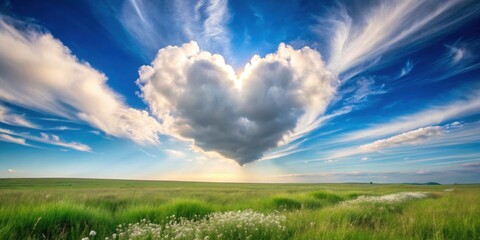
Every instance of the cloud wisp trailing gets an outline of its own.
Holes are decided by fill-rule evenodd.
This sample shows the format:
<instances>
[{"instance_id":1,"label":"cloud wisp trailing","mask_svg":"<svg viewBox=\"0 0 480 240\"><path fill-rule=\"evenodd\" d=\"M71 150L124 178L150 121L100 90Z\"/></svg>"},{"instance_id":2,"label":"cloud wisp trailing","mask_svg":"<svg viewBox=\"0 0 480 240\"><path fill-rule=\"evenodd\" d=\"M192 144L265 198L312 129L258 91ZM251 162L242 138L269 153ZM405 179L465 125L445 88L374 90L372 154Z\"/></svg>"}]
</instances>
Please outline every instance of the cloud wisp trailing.
<instances>
[{"instance_id":1,"label":"cloud wisp trailing","mask_svg":"<svg viewBox=\"0 0 480 240\"><path fill-rule=\"evenodd\" d=\"M376 138L398 133L409 131L421 127L438 124L461 117L471 116L480 113L480 89L475 89L470 92L465 94L462 99L458 99L445 104L432 106L428 107L422 111L412 114L398 117L390 122L373 125L368 128L348 133L338 139L341 142Z\"/></svg>"},{"instance_id":2,"label":"cloud wisp trailing","mask_svg":"<svg viewBox=\"0 0 480 240\"><path fill-rule=\"evenodd\" d=\"M470 6L467 1L424 1L407 0L403 1L382 1L378 4L365 9L363 13L355 17L351 16L343 6L339 6L335 15L328 19L319 18L319 24L313 27L313 31L324 37L330 39L330 48L328 66L332 71L338 74L357 69L353 72L361 71L369 66L368 62L374 61L389 51L393 51L412 43L409 48L414 49L430 39L446 32L476 14L480 7L476 5ZM462 9L462 15L457 14Z\"/></svg>"},{"instance_id":3,"label":"cloud wisp trailing","mask_svg":"<svg viewBox=\"0 0 480 240\"><path fill-rule=\"evenodd\" d=\"M346 158L351 156L362 155L368 153L379 153L384 154L383 150L390 149L395 149L396 158L401 155L410 154L413 147L416 150L422 149L422 145L426 148L439 147L446 147L465 144L467 143L478 142L480 139L479 135L478 122L463 124L457 121L440 126L431 126L423 127L391 136L386 138L382 138L374 141L342 149L337 149L329 154L329 158L334 159ZM401 149L401 147L405 147L408 146L408 148Z\"/></svg>"},{"instance_id":4,"label":"cloud wisp trailing","mask_svg":"<svg viewBox=\"0 0 480 240\"><path fill-rule=\"evenodd\" d=\"M0 140L3 141L14 143L21 145L38 148L40 147L26 143L26 140L28 140L40 143L57 146L63 147L71 149L78 151L87 152L91 152L91 147L87 145L81 143L75 142L69 142L62 140L59 136L51 134L41 133L40 132L40 136L35 136L28 133L21 133L5 129L0 128L1 139Z\"/></svg>"},{"instance_id":5,"label":"cloud wisp trailing","mask_svg":"<svg viewBox=\"0 0 480 240\"><path fill-rule=\"evenodd\" d=\"M134 43L140 47L140 50L135 52L149 57L156 52L160 48L170 44L179 44L193 40L197 41L202 48L221 53L225 56L230 56L230 45L231 35L227 25L230 19L230 12L227 0L202 0L195 3L186 1L158 1L128 0L118 9L114 5L106 7L102 4L94 5L96 9L103 7L112 13ZM116 39L119 41L125 41L122 39Z\"/></svg>"},{"instance_id":6,"label":"cloud wisp trailing","mask_svg":"<svg viewBox=\"0 0 480 240\"><path fill-rule=\"evenodd\" d=\"M33 146L29 144L27 144L25 139L11 136L6 134L0 134L0 141L13 143L26 146Z\"/></svg>"},{"instance_id":7,"label":"cloud wisp trailing","mask_svg":"<svg viewBox=\"0 0 480 240\"><path fill-rule=\"evenodd\" d=\"M178 47L168 47L161 49L152 64L141 68L138 83L142 91L142 96L155 116L161 121L163 133L183 140L193 140L195 145L205 151L214 151L227 158L233 159L241 165L262 158L262 153L277 146L281 140L312 125L325 110L335 92L337 80L325 67L318 52L307 47L297 50L281 43L277 53L269 54L263 58L256 56L246 66L242 74L238 77L232 68L224 62L223 57L200 50L196 42L191 42Z\"/></svg>"},{"instance_id":8,"label":"cloud wisp trailing","mask_svg":"<svg viewBox=\"0 0 480 240\"><path fill-rule=\"evenodd\" d=\"M419 144L429 139L443 134L444 129L439 126L429 126L427 127L418 129L407 132L384 139L378 140L371 143L360 146L359 149L365 152L376 151L383 150L381 149L392 147L408 144Z\"/></svg>"},{"instance_id":9,"label":"cloud wisp trailing","mask_svg":"<svg viewBox=\"0 0 480 240\"><path fill-rule=\"evenodd\" d=\"M158 123L145 111L130 108L124 104L122 98L107 86L105 75L93 68L87 63L76 58L66 46L49 34L30 29L22 30L17 29L13 24L19 25L24 24L2 17L0 21L0 64L2 68L0 72L0 100L28 109L79 122L86 123L113 136L131 139L136 142L153 144L158 142ZM25 121L11 115L5 115L6 111L2 111L3 122L7 121L13 124L33 127Z\"/></svg>"},{"instance_id":10,"label":"cloud wisp trailing","mask_svg":"<svg viewBox=\"0 0 480 240\"><path fill-rule=\"evenodd\" d=\"M22 115L16 114L17 113L12 113L9 109L2 105L0 105L0 122L6 124L14 126L24 127L28 128L32 128L36 129L40 127L28 120Z\"/></svg>"}]
</instances>

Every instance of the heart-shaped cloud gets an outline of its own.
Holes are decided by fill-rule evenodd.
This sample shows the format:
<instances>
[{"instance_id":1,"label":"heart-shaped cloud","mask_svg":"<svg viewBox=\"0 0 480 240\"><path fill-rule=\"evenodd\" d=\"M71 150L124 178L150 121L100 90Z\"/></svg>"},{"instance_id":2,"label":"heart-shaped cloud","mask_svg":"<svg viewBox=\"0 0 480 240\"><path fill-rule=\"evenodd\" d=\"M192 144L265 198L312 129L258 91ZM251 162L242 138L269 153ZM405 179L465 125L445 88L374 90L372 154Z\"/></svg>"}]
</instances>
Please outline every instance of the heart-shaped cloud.
<instances>
[{"instance_id":1,"label":"heart-shaped cloud","mask_svg":"<svg viewBox=\"0 0 480 240\"><path fill-rule=\"evenodd\" d=\"M256 56L246 65L242 74L238 77L232 67L226 64L222 56L200 50L196 42L191 42L178 47L169 46L160 50L151 65L141 67L138 81L144 101L148 104L153 114L160 120L163 133L183 140L193 140L194 144L205 151L214 151L227 158L235 160L241 165L260 159L266 151L290 140L292 136L307 132L314 126L319 116L323 113L334 94L338 83L337 78L325 68L320 53L308 47L298 50L284 44L280 44L277 53L268 54L263 58Z\"/></svg>"}]
</instances>

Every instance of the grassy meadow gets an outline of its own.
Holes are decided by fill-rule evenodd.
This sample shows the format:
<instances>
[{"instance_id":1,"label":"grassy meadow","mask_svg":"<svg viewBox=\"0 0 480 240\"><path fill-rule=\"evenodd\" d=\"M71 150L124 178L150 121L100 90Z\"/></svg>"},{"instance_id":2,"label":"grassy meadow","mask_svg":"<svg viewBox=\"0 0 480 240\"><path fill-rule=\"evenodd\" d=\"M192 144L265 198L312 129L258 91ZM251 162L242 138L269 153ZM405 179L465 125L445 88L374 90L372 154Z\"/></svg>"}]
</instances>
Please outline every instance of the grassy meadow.
<instances>
[{"instance_id":1,"label":"grassy meadow","mask_svg":"<svg viewBox=\"0 0 480 240\"><path fill-rule=\"evenodd\" d=\"M413 185L391 184L261 184L142 181L78 179L0 179L0 239L106 239L158 239L159 234L167 239L398 239L480 239L480 185ZM395 193L424 193L426 197L400 199Z\"/></svg>"}]
</instances>

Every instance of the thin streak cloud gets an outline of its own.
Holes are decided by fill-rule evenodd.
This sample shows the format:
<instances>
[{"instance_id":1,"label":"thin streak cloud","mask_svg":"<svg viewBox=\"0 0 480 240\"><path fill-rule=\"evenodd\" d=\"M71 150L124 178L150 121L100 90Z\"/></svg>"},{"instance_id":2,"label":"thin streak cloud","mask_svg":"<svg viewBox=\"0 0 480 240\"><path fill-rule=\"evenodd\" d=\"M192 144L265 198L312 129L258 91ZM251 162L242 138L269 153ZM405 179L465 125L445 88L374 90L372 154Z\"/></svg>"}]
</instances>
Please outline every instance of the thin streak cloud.
<instances>
[{"instance_id":1,"label":"thin streak cloud","mask_svg":"<svg viewBox=\"0 0 480 240\"><path fill-rule=\"evenodd\" d=\"M381 124L377 124L365 129L348 133L338 139L338 141L350 141L362 139L369 139L376 138L388 135L411 130L416 128L443 123L443 122L462 117L474 115L480 113L480 92L477 88L465 96L464 99L456 100L450 102L442 105L431 106L422 111L409 115L401 116L389 122Z\"/></svg>"},{"instance_id":2,"label":"thin streak cloud","mask_svg":"<svg viewBox=\"0 0 480 240\"><path fill-rule=\"evenodd\" d=\"M479 5L468 6L466 1L424 1L406 0L404 1L382 1L377 5L365 10L359 19L353 19L344 8L344 6L340 6L336 13L338 14L329 21L332 25L331 31L323 31L325 20L319 23L319 26L313 27L314 31L320 34L332 34L330 57L328 61L328 67L334 72L339 74L359 67L365 70L365 64L381 56L388 51L392 51L413 43L415 47L436 36L443 34L453 27L478 13ZM459 9L465 10L462 16L456 15Z\"/></svg>"}]
</instances>

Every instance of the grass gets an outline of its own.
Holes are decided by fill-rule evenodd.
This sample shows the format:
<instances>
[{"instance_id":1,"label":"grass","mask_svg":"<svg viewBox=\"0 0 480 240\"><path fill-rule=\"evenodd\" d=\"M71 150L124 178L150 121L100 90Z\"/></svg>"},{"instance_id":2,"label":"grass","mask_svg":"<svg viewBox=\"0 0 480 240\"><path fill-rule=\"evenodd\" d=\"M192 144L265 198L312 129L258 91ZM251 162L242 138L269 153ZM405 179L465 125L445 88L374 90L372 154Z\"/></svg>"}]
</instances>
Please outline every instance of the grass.
<instances>
[{"instance_id":1,"label":"grass","mask_svg":"<svg viewBox=\"0 0 480 240\"><path fill-rule=\"evenodd\" d=\"M93 230L98 234L92 239L103 239L115 233L119 224L140 222L143 218L162 225L174 214L173 221L208 222L214 213L251 209L256 212L267 215L279 211L281 215L286 217L284 224L286 228L280 237L284 239L480 239L480 185L444 185L438 186L387 184L255 184L171 182L148 181L71 179L0 179L0 239L81 239ZM385 203L379 202L347 205L340 203L365 195L385 195L399 192L430 192L430 198L394 203ZM251 233L252 239L266 239L279 234L267 235L259 234L265 230ZM228 231L226 236L243 236L232 232L235 224L229 223ZM449 193L444 189L455 189Z\"/></svg>"}]
</instances>

